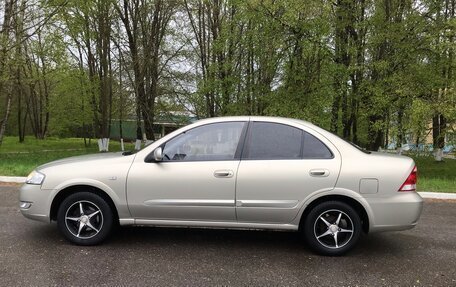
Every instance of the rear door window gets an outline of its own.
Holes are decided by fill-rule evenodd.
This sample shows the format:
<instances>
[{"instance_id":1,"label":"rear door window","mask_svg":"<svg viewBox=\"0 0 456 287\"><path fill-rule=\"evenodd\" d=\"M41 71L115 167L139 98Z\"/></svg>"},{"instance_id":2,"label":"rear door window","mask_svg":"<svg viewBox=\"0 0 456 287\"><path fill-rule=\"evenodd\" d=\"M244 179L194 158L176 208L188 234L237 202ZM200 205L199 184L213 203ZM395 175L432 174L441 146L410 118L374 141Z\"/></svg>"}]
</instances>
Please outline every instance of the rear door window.
<instances>
[{"instance_id":1,"label":"rear door window","mask_svg":"<svg viewBox=\"0 0 456 287\"><path fill-rule=\"evenodd\" d=\"M303 158L308 159L328 159L333 158L333 154L332 153L326 145L317 138L309 133L305 132L304 131L303 153Z\"/></svg>"},{"instance_id":2,"label":"rear door window","mask_svg":"<svg viewBox=\"0 0 456 287\"><path fill-rule=\"evenodd\" d=\"M303 130L283 124L263 122L252 122L251 125L249 137L245 152L244 159L255 159L257 160L261 159L265 160L270 159L300 159L301 155L303 139Z\"/></svg>"}]
</instances>

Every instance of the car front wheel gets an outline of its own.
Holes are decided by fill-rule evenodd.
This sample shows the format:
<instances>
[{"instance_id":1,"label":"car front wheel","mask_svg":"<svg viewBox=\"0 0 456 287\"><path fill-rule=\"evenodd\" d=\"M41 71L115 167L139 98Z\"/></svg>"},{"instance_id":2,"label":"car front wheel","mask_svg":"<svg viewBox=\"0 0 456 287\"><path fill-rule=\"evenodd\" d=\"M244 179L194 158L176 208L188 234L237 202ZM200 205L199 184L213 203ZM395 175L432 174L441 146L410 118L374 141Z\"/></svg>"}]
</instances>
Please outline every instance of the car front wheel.
<instances>
[{"instance_id":1,"label":"car front wheel","mask_svg":"<svg viewBox=\"0 0 456 287\"><path fill-rule=\"evenodd\" d=\"M110 206L103 198L96 194L88 192L78 192L67 197L60 205L57 216L57 220L58 228L69 241L78 245L95 245L101 243L110 233L113 228L113 213Z\"/></svg>"},{"instance_id":2,"label":"car front wheel","mask_svg":"<svg viewBox=\"0 0 456 287\"><path fill-rule=\"evenodd\" d=\"M357 212L349 205L343 202L335 201L329 201L317 205L311 210L305 219L304 229L304 233L306 240L311 248L318 253L325 255L336 256L344 254L355 246L361 234L362 226L360 218Z\"/></svg>"}]
</instances>

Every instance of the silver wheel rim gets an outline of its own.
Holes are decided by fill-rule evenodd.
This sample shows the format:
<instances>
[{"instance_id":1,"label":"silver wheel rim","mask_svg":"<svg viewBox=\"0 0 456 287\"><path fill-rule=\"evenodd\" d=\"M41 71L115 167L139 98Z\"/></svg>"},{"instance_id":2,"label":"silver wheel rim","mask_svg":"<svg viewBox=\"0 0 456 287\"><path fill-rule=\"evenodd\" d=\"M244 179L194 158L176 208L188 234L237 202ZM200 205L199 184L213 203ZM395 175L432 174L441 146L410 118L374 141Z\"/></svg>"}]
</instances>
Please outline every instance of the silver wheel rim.
<instances>
[{"instance_id":1,"label":"silver wheel rim","mask_svg":"<svg viewBox=\"0 0 456 287\"><path fill-rule=\"evenodd\" d=\"M338 249L343 247L348 244L353 236L354 231L354 227L353 222L349 216L344 212L340 210L334 209L330 209L320 214L315 221L314 226L314 235L318 242L322 245L328 248L334 249Z\"/></svg>"},{"instance_id":2,"label":"silver wheel rim","mask_svg":"<svg viewBox=\"0 0 456 287\"><path fill-rule=\"evenodd\" d=\"M80 239L88 239L93 237L97 235L101 230L103 226L103 215L100 208L92 202L83 200L84 201L78 201L72 204L67 210L65 214L65 222L67 230L74 236Z\"/></svg>"}]
</instances>

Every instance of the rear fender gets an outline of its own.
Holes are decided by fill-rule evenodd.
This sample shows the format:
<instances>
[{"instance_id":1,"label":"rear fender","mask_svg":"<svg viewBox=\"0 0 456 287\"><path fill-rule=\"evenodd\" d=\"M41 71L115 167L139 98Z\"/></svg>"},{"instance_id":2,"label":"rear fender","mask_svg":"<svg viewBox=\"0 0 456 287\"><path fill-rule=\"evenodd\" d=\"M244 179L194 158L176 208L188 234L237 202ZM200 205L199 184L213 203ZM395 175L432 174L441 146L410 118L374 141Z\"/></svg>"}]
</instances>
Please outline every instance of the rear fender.
<instances>
[{"instance_id":1,"label":"rear fender","mask_svg":"<svg viewBox=\"0 0 456 287\"><path fill-rule=\"evenodd\" d=\"M366 213L369 220L369 226L372 226L373 213L366 200L366 199L356 192L348 189L339 188L335 188L335 189L323 191L317 191L311 194L303 200L303 202L297 215L292 222L293 225L299 225L302 217L307 208L311 203L320 198L327 196L341 196L349 198L359 203L364 209Z\"/></svg>"}]
</instances>

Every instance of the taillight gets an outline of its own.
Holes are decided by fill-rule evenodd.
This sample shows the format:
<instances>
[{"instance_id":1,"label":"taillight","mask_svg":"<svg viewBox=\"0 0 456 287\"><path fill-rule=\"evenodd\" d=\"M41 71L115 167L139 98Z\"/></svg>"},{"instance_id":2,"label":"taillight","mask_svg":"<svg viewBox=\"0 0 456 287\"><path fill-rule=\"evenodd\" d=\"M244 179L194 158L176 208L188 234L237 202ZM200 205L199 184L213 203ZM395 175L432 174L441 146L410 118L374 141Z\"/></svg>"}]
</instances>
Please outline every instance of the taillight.
<instances>
[{"instance_id":1,"label":"taillight","mask_svg":"<svg viewBox=\"0 0 456 287\"><path fill-rule=\"evenodd\" d=\"M398 191L402 192L411 191L416 191L417 177L417 167L415 166L412 171L408 177L402 185Z\"/></svg>"}]
</instances>

